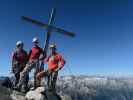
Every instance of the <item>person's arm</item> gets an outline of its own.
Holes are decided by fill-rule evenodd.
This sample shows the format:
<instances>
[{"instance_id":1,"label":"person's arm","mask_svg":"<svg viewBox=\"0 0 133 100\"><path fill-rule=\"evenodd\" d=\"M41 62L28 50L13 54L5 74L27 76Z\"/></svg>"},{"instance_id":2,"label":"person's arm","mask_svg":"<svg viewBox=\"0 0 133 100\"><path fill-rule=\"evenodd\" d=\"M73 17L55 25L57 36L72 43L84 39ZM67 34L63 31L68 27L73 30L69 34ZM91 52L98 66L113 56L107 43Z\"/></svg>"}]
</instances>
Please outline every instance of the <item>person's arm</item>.
<instances>
[{"instance_id":1,"label":"person's arm","mask_svg":"<svg viewBox=\"0 0 133 100\"><path fill-rule=\"evenodd\" d=\"M28 58L28 53L25 51L26 63L27 63L29 59Z\"/></svg>"},{"instance_id":2,"label":"person's arm","mask_svg":"<svg viewBox=\"0 0 133 100\"><path fill-rule=\"evenodd\" d=\"M61 57L63 56L59 55L59 60L58 69L56 70L61 70L65 64L67 62Z\"/></svg>"},{"instance_id":3,"label":"person's arm","mask_svg":"<svg viewBox=\"0 0 133 100\"><path fill-rule=\"evenodd\" d=\"M14 63L15 55L13 51L12 53L12 69L14 65Z\"/></svg>"},{"instance_id":4,"label":"person's arm","mask_svg":"<svg viewBox=\"0 0 133 100\"><path fill-rule=\"evenodd\" d=\"M28 58L28 54L25 50L24 52L25 56L24 62L22 67L25 68L27 63L29 59Z\"/></svg>"},{"instance_id":5,"label":"person's arm","mask_svg":"<svg viewBox=\"0 0 133 100\"><path fill-rule=\"evenodd\" d=\"M27 60L28 59L29 61L32 51L32 50L30 50L28 56Z\"/></svg>"},{"instance_id":6,"label":"person's arm","mask_svg":"<svg viewBox=\"0 0 133 100\"><path fill-rule=\"evenodd\" d=\"M62 58L59 65L59 68L62 69L66 62L63 58Z\"/></svg>"},{"instance_id":7,"label":"person's arm","mask_svg":"<svg viewBox=\"0 0 133 100\"><path fill-rule=\"evenodd\" d=\"M12 54L12 69L11 69L13 73L16 66L17 62L16 57L16 53L14 51Z\"/></svg>"},{"instance_id":8,"label":"person's arm","mask_svg":"<svg viewBox=\"0 0 133 100\"><path fill-rule=\"evenodd\" d=\"M46 52L42 50L44 49L40 48L40 55L39 59L42 60L44 60L46 57Z\"/></svg>"}]
</instances>

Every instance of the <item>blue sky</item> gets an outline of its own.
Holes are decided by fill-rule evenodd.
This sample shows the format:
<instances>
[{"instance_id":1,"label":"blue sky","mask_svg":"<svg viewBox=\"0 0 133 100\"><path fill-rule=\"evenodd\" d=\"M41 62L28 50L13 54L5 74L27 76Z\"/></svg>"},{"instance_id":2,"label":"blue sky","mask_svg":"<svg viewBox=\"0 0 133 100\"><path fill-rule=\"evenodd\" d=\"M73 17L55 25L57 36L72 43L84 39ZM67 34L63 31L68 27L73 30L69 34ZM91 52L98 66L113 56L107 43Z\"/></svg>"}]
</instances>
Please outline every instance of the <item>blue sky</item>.
<instances>
[{"instance_id":1,"label":"blue sky","mask_svg":"<svg viewBox=\"0 0 133 100\"><path fill-rule=\"evenodd\" d=\"M25 44L25 48L28 52L32 45L32 39L35 35L40 38L40 44L43 48L43 43L46 30L22 21L20 18L22 15L29 16L44 22L48 22L49 13L52 7L55 6L57 7L57 12L55 24L57 26L76 33L76 38L71 38L61 35L57 33L53 33L51 38L51 42L56 42L58 46L58 50L63 56L66 60L67 63L61 73L64 74L74 74L97 75L132 75L133 73L133 13L133 0L56 0L57 2L55 5L54 0L0 0L0 56L0 75L5 75L9 74L11 67L11 54L15 47L16 40L22 40ZM72 71L70 73L69 67Z\"/></svg>"}]
</instances>

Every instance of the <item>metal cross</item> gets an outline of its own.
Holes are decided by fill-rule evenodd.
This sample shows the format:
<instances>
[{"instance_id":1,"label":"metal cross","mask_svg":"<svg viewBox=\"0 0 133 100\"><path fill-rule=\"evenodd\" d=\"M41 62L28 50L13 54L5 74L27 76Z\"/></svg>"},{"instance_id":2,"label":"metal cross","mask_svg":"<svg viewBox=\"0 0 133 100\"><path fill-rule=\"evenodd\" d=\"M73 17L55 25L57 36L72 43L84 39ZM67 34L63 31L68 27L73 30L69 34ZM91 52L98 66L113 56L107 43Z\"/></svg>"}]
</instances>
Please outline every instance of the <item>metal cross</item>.
<instances>
[{"instance_id":1,"label":"metal cross","mask_svg":"<svg viewBox=\"0 0 133 100\"><path fill-rule=\"evenodd\" d=\"M43 28L47 29L47 32L44 45L44 52L47 53L49 43L51 35L52 32L56 32L62 34L73 37L75 36L75 34L71 32L69 32L61 28L60 28L53 26L53 25L55 18L56 10L54 7L51 12L48 24L46 24L37 20L33 19L29 17L22 16L22 19L26 21L34 24Z\"/></svg>"}]
</instances>

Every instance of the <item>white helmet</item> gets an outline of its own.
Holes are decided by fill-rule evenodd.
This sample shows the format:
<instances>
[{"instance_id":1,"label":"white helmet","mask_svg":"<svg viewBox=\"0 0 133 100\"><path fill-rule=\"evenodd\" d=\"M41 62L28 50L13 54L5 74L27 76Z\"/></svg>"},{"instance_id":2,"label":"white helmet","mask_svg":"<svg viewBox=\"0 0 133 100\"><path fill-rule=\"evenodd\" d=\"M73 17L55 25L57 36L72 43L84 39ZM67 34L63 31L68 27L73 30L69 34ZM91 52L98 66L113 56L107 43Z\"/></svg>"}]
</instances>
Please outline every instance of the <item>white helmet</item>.
<instances>
[{"instance_id":1,"label":"white helmet","mask_svg":"<svg viewBox=\"0 0 133 100\"><path fill-rule=\"evenodd\" d=\"M17 41L16 46L23 45L23 42L21 41Z\"/></svg>"},{"instance_id":2,"label":"white helmet","mask_svg":"<svg viewBox=\"0 0 133 100\"><path fill-rule=\"evenodd\" d=\"M36 37L34 38L33 38L32 42L35 43L39 43L39 39Z\"/></svg>"}]
</instances>

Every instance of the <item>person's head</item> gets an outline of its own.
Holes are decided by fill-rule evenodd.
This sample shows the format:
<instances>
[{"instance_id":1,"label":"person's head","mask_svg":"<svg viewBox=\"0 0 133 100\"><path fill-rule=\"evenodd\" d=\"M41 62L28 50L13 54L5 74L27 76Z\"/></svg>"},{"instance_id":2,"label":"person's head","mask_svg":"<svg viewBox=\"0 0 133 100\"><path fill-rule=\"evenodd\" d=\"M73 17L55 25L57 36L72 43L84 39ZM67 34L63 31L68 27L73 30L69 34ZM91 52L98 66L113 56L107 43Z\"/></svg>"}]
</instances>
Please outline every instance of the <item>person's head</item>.
<instances>
[{"instance_id":1,"label":"person's head","mask_svg":"<svg viewBox=\"0 0 133 100\"><path fill-rule=\"evenodd\" d=\"M33 45L34 46L38 46L39 44L39 40L36 36L35 39L34 37L32 41Z\"/></svg>"},{"instance_id":2,"label":"person's head","mask_svg":"<svg viewBox=\"0 0 133 100\"><path fill-rule=\"evenodd\" d=\"M17 41L16 46L17 49L22 50L24 46L23 42L21 41Z\"/></svg>"},{"instance_id":3,"label":"person's head","mask_svg":"<svg viewBox=\"0 0 133 100\"><path fill-rule=\"evenodd\" d=\"M52 54L56 52L56 44L52 43L54 44L51 44L50 47L49 45L50 51Z\"/></svg>"}]
</instances>

